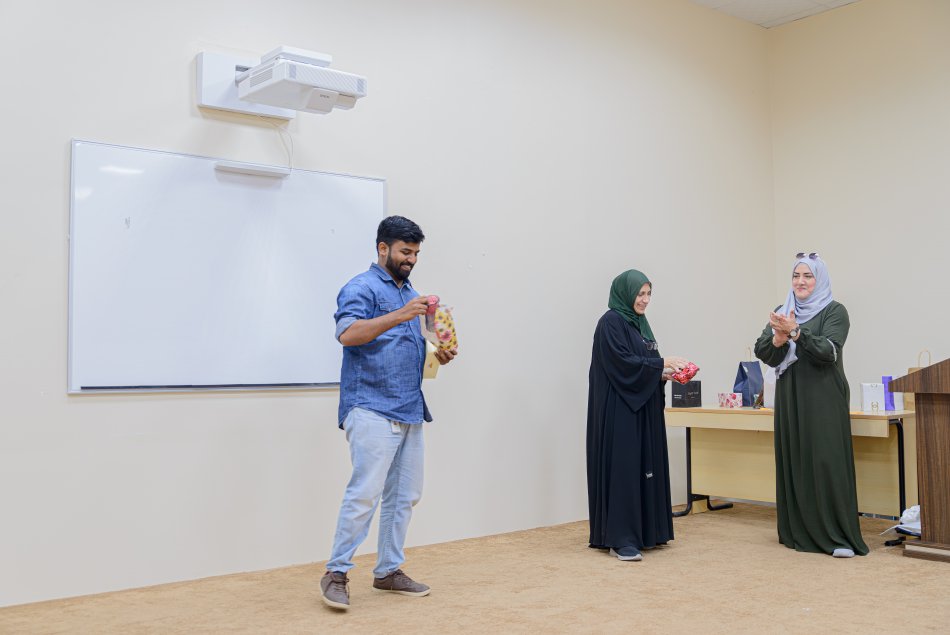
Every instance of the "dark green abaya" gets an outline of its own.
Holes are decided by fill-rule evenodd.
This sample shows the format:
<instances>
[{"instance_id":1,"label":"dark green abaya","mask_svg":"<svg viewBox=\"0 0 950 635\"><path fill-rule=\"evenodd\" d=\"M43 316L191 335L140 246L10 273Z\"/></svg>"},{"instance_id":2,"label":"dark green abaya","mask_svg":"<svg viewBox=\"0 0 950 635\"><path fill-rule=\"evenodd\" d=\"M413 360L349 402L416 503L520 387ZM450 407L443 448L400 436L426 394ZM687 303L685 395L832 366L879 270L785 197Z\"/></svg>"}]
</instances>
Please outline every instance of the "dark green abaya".
<instances>
[{"instance_id":1,"label":"dark green abaya","mask_svg":"<svg viewBox=\"0 0 950 635\"><path fill-rule=\"evenodd\" d=\"M776 495L779 539L787 547L806 552L831 553L838 548L849 548L859 555L868 554L868 548L860 535L849 409L849 386L843 370L843 347L849 332L849 315L843 305L833 301L802 326L796 349L797 359L778 378L775 391L774 442L776 469ZM756 356L769 366L779 366L788 351L788 343L778 348L772 345L773 330L767 325L755 345Z\"/></svg>"}]
</instances>

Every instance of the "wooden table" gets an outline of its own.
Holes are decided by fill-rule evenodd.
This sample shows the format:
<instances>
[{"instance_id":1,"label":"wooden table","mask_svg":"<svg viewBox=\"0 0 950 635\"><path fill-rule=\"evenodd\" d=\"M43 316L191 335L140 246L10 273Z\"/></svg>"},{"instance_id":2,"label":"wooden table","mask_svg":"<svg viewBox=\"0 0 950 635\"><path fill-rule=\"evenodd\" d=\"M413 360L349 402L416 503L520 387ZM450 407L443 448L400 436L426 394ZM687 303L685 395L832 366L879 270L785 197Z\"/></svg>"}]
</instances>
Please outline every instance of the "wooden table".
<instances>
[{"instance_id":1,"label":"wooden table","mask_svg":"<svg viewBox=\"0 0 950 635\"><path fill-rule=\"evenodd\" d=\"M682 408L667 408L665 412L666 426L686 428L687 488L687 508L673 515L681 516L693 512L693 502L706 501L705 509L713 510L731 507L731 503L712 505L710 496L754 501L775 502L775 466L773 436L773 413L772 409ZM900 410L875 413L851 412L851 420L859 512L897 518L908 505L917 504L916 444L915 416L913 411Z\"/></svg>"}]
</instances>

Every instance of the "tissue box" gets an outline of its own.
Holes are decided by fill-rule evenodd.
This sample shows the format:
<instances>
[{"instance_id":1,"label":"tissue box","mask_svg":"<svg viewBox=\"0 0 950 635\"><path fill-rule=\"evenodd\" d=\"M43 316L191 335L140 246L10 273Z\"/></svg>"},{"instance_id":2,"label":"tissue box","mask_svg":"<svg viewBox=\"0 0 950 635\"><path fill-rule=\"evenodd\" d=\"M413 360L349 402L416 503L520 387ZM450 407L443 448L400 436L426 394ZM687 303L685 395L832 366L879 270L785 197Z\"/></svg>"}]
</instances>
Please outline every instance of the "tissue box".
<instances>
[{"instance_id":1,"label":"tissue box","mask_svg":"<svg viewBox=\"0 0 950 635\"><path fill-rule=\"evenodd\" d=\"M681 384L676 382L672 383L672 407L700 407L702 402L701 397L701 381L688 381L687 383Z\"/></svg>"},{"instance_id":2,"label":"tissue box","mask_svg":"<svg viewBox=\"0 0 950 635\"><path fill-rule=\"evenodd\" d=\"M719 405L722 408L742 408L742 393L718 393Z\"/></svg>"},{"instance_id":3,"label":"tissue box","mask_svg":"<svg viewBox=\"0 0 950 635\"><path fill-rule=\"evenodd\" d=\"M893 393L894 404L894 410L901 411L905 409L904 393Z\"/></svg>"},{"instance_id":4,"label":"tissue box","mask_svg":"<svg viewBox=\"0 0 950 635\"><path fill-rule=\"evenodd\" d=\"M869 413L885 412L885 395L883 383L861 383L862 401L862 411Z\"/></svg>"}]
</instances>

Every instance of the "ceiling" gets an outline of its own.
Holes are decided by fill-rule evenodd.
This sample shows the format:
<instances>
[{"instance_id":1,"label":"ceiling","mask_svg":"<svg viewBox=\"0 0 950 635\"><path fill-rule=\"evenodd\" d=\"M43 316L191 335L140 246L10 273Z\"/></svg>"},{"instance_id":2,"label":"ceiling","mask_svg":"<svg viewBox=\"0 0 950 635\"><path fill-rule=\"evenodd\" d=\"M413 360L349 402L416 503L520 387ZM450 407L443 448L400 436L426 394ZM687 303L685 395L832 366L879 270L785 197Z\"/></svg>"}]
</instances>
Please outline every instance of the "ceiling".
<instances>
[{"instance_id":1,"label":"ceiling","mask_svg":"<svg viewBox=\"0 0 950 635\"><path fill-rule=\"evenodd\" d=\"M694 3L723 12L743 20L768 28L797 20L852 3L859 0L690 0Z\"/></svg>"}]
</instances>

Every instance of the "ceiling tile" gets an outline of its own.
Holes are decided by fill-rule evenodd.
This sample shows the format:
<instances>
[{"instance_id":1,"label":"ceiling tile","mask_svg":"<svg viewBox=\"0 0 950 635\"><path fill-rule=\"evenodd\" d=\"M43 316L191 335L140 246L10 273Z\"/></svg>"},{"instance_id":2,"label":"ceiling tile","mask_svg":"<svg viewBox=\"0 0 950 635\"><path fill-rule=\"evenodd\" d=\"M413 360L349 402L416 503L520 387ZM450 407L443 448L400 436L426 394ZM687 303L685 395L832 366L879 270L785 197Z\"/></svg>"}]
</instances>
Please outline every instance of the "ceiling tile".
<instances>
[{"instance_id":1,"label":"ceiling tile","mask_svg":"<svg viewBox=\"0 0 950 635\"><path fill-rule=\"evenodd\" d=\"M727 4L733 0L692 0L693 3L701 5L706 7L715 9Z\"/></svg>"},{"instance_id":2,"label":"ceiling tile","mask_svg":"<svg viewBox=\"0 0 950 635\"><path fill-rule=\"evenodd\" d=\"M839 7L856 2L858 0L815 0L830 9Z\"/></svg>"},{"instance_id":3,"label":"ceiling tile","mask_svg":"<svg viewBox=\"0 0 950 635\"><path fill-rule=\"evenodd\" d=\"M823 6L814 8L779 17L773 20L763 21L760 25L766 28L770 28L821 13L827 10Z\"/></svg>"},{"instance_id":4,"label":"ceiling tile","mask_svg":"<svg viewBox=\"0 0 950 635\"><path fill-rule=\"evenodd\" d=\"M768 28L796 20L859 1L860 0L691 0L696 4L720 11L749 22Z\"/></svg>"},{"instance_id":5,"label":"ceiling tile","mask_svg":"<svg viewBox=\"0 0 950 635\"><path fill-rule=\"evenodd\" d=\"M760 25L765 22L774 21L789 15L798 14L804 11L820 11L825 9L813 0L772 0L765 2L761 0L734 0L720 7L719 10L728 14Z\"/></svg>"}]
</instances>

